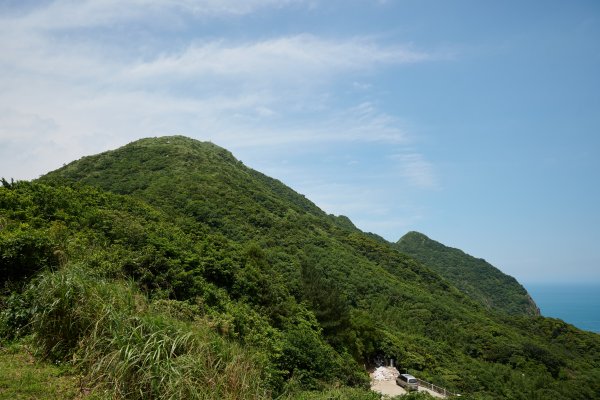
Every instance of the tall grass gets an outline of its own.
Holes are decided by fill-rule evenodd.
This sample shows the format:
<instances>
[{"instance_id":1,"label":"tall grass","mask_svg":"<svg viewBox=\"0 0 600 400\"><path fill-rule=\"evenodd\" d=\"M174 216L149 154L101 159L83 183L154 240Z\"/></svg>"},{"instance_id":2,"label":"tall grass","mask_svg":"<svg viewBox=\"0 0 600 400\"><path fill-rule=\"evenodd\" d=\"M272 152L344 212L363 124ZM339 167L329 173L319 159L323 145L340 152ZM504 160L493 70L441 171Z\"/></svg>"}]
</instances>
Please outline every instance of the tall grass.
<instances>
[{"instance_id":1,"label":"tall grass","mask_svg":"<svg viewBox=\"0 0 600 400\"><path fill-rule=\"evenodd\" d=\"M70 266L53 273L44 273L30 289L36 293L32 326L36 342L45 355L58 360L73 360L86 377L85 384L103 393L108 397L120 399L258 399L268 397L261 367L262 357L220 337L201 322L182 322L152 309L146 299L132 285L107 281L93 275L82 266Z\"/></svg>"}]
</instances>

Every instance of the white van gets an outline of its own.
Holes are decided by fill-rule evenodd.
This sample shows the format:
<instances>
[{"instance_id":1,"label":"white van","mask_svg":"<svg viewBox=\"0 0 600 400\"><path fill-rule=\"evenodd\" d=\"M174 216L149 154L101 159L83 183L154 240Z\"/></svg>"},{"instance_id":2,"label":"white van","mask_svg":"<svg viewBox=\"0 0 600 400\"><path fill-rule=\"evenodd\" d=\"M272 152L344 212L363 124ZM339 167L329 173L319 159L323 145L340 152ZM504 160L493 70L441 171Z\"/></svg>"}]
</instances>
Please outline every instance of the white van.
<instances>
[{"instance_id":1,"label":"white van","mask_svg":"<svg viewBox=\"0 0 600 400\"><path fill-rule=\"evenodd\" d=\"M396 383L408 391L418 390L418 380L413 376L409 374L400 374L396 379Z\"/></svg>"}]
</instances>

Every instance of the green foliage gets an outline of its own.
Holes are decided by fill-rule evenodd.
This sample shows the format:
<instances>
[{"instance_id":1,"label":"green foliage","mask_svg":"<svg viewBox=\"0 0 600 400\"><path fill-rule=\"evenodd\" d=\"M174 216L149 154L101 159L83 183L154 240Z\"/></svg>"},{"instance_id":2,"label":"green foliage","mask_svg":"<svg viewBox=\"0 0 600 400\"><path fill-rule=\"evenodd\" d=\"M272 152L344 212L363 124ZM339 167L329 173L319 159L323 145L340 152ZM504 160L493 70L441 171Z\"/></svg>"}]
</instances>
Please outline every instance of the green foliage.
<instances>
[{"instance_id":1,"label":"green foliage","mask_svg":"<svg viewBox=\"0 0 600 400\"><path fill-rule=\"evenodd\" d=\"M131 286L107 281L91 274L82 267L70 266L60 271L42 274L27 290L36 294L32 299L34 311L31 322L36 344L46 355L57 361L73 360L85 374L88 384L115 398L137 399L148 398L174 399L191 398L255 399L266 397L267 391L261 370L256 367L263 357L248 351L220 337L205 324L180 321L164 314L154 312L144 297Z\"/></svg>"},{"instance_id":2,"label":"green foliage","mask_svg":"<svg viewBox=\"0 0 600 400\"><path fill-rule=\"evenodd\" d=\"M343 343L343 336L347 331L350 326L350 308L347 300L334 281L328 279L322 271L309 260L304 260L301 271L302 283L302 292L303 300L309 304L327 337L339 348Z\"/></svg>"},{"instance_id":3,"label":"green foliage","mask_svg":"<svg viewBox=\"0 0 600 400\"><path fill-rule=\"evenodd\" d=\"M473 257L459 250L445 246L418 232L409 232L394 245L398 250L413 257L427 265L453 284L470 297L488 308L512 314L520 314L535 315L539 314L539 310L524 288L512 277L505 274L484 260Z\"/></svg>"},{"instance_id":4,"label":"green foliage","mask_svg":"<svg viewBox=\"0 0 600 400\"><path fill-rule=\"evenodd\" d=\"M207 325L224 336L263 351L267 358L260 363L268 386L275 390L282 390L285 377L298 373L316 376L302 381L307 385L321 385L320 381L331 380L364 384L366 376L354 361L343 360L322 338L320 328L311 322L313 338L331 358L326 360L330 365L326 374L306 369L299 359L282 361L293 349L303 351L288 332L306 319L314 322L314 317L288 293L283 277L270 265L266 255L257 244L238 246L219 234L187 233L167 221L167 217L135 200L106 194L87 188L45 188L46 198L65 197L72 199L68 207L76 212L61 210L60 219L52 214L40 219L35 197L31 203L13 202L5 215L24 214L33 219L55 237L57 245L63 247L71 260L71 273L44 274L33 281L39 302L32 302L33 289L21 294L15 292L5 299L0 324L6 338L33 327L42 339L38 344L46 356L56 360L70 359L77 344L92 348L83 338L89 337L97 309L111 305L105 299L124 299L128 296L99 296L101 304L95 304L93 294L101 290L95 283L101 279L129 277L154 300L152 308L181 320L193 320L203 314ZM23 197L40 190L39 185L22 182L16 190ZM77 260L93 269L95 273L72 267ZM131 309L129 305L118 305L113 309ZM167 298L187 300L192 303L184 303Z\"/></svg>"},{"instance_id":5,"label":"green foliage","mask_svg":"<svg viewBox=\"0 0 600 400\"><path fill-rule=\"evenodd\" d=\"M33 315L34 311L32 304L32 293L28 292L24 293L20 293L15 291L0 299L2 301L0 304L0 344L3 341L9 341L27 335L30 331L29 323Z\"/></svg>"},{"instance_id":6,"label":"green foliage","mask_svg":"<svg viewBox=\"0 0 600 400\"><path fill-rule=\"evenodd\" d=\"M47 233L42 230L31 229L27 226L21 226L11 231L0 230L0 284L5 284L9 282L19 281L30 278L37 272L45 268L54 268L58 266L59 262L59 254Z\"/></svg>"},{"instance_id":7,"label":"green foliage","mask_svg":"<svg viewBox=\"0 0 600 400\"><path fill-rule=\"evenodd\" d=\"M348 220L328 215L281 183L243 166L230 153L213 145L179 137L140 140L115 151L81 159L34 182L14 182L0 188L0 248L10 262L0 266L13 274L0 299L0 333L6 340L33 331L44 354L57 360L75 360L89 384L114 395L135 397L140 390L172 396L197 396L186 389L221 381L207 371L221 368L252 379L235 387L235 395L217 391L222 396L236 398L269 395L291 398L373 398L372 394L362 390L369 382L364 367L380 357L393 358L399 366L424 379L474 398L597 398L600 366L600 339L561 322L520 312L513 315L491 311L479 301L461 293L462 286L442 277L443 273L410 258L378 236L360 232ZM511 294L516 285L497 291Z\"/></svg>"}]
</instances>

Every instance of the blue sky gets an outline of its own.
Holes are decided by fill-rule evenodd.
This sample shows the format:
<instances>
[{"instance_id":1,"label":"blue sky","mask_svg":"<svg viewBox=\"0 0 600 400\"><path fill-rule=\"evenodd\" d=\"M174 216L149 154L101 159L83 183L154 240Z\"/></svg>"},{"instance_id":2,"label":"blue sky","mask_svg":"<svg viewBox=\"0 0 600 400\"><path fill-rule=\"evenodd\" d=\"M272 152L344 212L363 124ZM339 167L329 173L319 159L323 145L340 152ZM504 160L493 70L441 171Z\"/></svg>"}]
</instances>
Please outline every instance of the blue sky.
<instances>
[{"instance_id":1,"label":"blue sky","mask_svg":"<svg viewBox=\"0 0 600 400\"><path fill-rule=\"evenodd\" d=\"M0 0L0 176L30 180L77 158L115 148L142 137L181 134L222 145L249 166L277 178L308 197L328 213L348 215L360 229L375 232L393 242L412 229L489 261L523 282L600 281L600 66L600 5L597 1L261 0L95 0L16 1Z\"/></svg>"}]
</instances>

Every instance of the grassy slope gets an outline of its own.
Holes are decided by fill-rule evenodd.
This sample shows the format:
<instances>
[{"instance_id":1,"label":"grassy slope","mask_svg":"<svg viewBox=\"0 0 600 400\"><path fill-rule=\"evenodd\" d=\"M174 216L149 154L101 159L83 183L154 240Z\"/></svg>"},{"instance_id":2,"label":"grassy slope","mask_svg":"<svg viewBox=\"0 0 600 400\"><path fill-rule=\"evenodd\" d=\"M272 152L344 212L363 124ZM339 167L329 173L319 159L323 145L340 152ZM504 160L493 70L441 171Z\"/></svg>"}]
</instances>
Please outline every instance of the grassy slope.
<instances>
[{"instance_id":1,"label":"grassy slope","mask_svg":"<svg viewBox=\"0 0 600 400\"><path fill-rule=\"evenodd\" d=\"M12 400L29 399L49 400L62 399L72 399L80 394L77 376L51 363L39 360L33 355L29 346L22 344L14 344L6 347L0 347L0 399Z\"/></svg>"},{"instance_id":2,"label":"grassy slope","mask_svg":"<svg viewBox=\"0 0 600 400\"><path fill-rule=\"evenodd\" d=\"M539 310L524 288L512 277L505 274L484 260L473 257L458 249L448 247L427 237L423 234L416 232L409 232L394 245L398 250L415 258L431 268L458 287L461 291L490 309L495 309L515 315L519 314L538 315Z\"/></svg>"}]
</instances>

